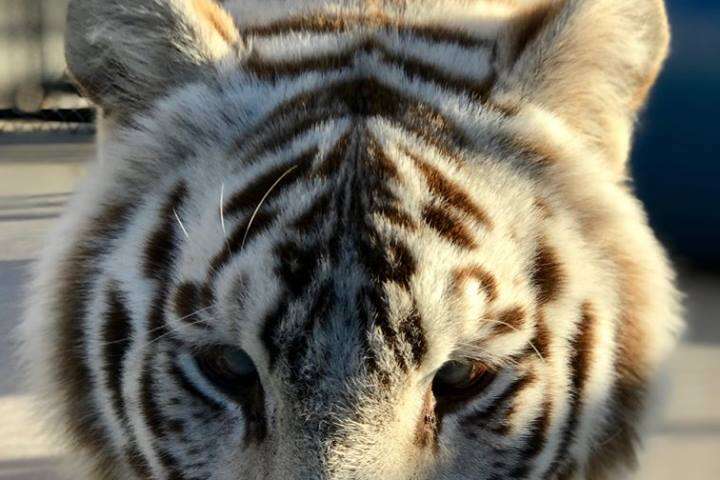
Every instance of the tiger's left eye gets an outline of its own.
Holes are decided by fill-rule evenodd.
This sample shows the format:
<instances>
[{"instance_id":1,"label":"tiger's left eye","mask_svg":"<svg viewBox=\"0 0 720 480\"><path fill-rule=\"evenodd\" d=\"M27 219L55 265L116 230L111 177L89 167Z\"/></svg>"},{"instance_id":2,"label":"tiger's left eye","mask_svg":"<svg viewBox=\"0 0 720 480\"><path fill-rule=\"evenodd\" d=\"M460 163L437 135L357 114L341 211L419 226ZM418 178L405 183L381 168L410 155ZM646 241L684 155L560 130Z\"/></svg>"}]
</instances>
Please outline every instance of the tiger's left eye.
<instances>
[{"instance_id":1,"label":"tiger's left eye","mask_svg":"<svg viewBox=\"0 0 720 480\"><path fill-rule=\"evenodd\" d=\"M247 353L240 349L228 346L217 346L205 350L193 356L198 369L207 380L218 390L231 398L239 398L252 386L260 383L255 365Z\"/></svg>"},{"instance_id":2,"label":"tiger's left eye","mask_svg":"<svg viewBox=\"0 0 720 480\"><path fill-rule=\"evenodd\" d=\"M442 366L437 372L433 380L432 389L436 399L449 401L466 399L479 394L492 383L495 377L494 373L488 369L485 365L479 362L465 361L449 361Z\"/></svg>"}]
</instances>

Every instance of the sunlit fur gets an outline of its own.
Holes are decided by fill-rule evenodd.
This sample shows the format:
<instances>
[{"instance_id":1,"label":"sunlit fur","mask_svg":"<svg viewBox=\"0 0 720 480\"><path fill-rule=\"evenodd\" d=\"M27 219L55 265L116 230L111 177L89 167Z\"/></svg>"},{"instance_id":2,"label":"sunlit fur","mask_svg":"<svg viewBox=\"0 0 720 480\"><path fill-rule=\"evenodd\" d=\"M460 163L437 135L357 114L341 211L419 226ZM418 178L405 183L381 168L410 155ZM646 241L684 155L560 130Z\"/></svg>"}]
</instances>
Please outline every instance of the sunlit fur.
<instances>
[{"instance_id":1,"label":"sunlit fur","mask_svg":"<svg viewBox=\"0 0 720 480\"><path fill-rule=\"evenodd\" d=\"M672 271L625 179L632 126L664 59L669 35L661 0L478 1L474 2L233 0L221 6L208 0L74 0L69 9L67 60L80 88L104 109L102 161L91 169L39 262L21 334L24 365L42 408L71 450L76 477L119 479L304 480L619 479L629 471L660 368L681 326ZM203 345L241 347L256 364L260 380L235 399L222 394L194 367L193 356ZM498 376L486 390L451 408L436 402L431 387L434 374L448 360L480 361Z\"/></svg>"}]
</instances>

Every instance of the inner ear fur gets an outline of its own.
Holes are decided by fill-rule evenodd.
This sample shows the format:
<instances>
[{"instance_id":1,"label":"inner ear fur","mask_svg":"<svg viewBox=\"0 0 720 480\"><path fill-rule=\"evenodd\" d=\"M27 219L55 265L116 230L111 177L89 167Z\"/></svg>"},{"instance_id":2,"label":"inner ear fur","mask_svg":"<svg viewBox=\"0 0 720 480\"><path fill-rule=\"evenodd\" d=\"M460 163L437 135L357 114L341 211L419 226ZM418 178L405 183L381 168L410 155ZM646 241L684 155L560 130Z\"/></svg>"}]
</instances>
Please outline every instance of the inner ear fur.
<instances>
[{"instance_id":1,"label":"inner ear fur","mask_svg":"<svg viewBox=\"0 0 720 480\"><path fill-rule=\"evenodd\" d=\"M150 102L178 85L194 80L208 71L222 58L230 54L239 42L239 35L231 17L213 0L72 0L69 6L66 40L66 58L70 72L84 93L105 110L106 115L121 117L146 107Z\"/></svg>"},{"instance_id":2,"label":"inner ear fur","mask_svg":"<svg viewBox=\"0 0 720 480\"><path fill-rule=\"evenodd\" d=\"M606 156L609 166L620 175L624 174L633 127L638 110L642 107L666 57L669 41L669 30L663 0L544 0L522 7L499 36L497 58L500 89L510 91L556 114Z\"/></svg>"}]
</instances>

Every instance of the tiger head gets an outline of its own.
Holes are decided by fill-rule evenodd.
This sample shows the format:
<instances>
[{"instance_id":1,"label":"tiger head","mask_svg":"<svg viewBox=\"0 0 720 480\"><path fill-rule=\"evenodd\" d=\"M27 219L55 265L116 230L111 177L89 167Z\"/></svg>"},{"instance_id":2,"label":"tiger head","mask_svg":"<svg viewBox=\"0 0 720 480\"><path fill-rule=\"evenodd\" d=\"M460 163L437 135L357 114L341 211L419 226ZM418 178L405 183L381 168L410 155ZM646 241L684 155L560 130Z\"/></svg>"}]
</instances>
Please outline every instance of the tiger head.
<instances>
[{"instance_id":1,"label":"tiger head","mask_svg":"<svg viewBox=\"0 0 720 480\"><path fill-rule=\"evenodd\" d=\"M399 480L615 478L632 465L638 431L657 369L673 343L679 324L673 275L637 201L624 183L632 126L665 57L669 33L660 0L564 0L541 2L295 2L238 0L222 6L208 0L76 0L71 3L67 47L69 68L84 92L104 109L103 167L92 195L131 207L107 215L128 219L128 237L108 231L101 237L118 239L106 273L133 271L110 283L98 317L116 323L148 310L147 330L132 337L146 346L113 382L114 357L107 352L97 391L85 403L99 412L93 421L65 410L70 430L79 439L91 428L107 431L103 441L79 442L109 478Z\"/></svg>"}]
</instances>

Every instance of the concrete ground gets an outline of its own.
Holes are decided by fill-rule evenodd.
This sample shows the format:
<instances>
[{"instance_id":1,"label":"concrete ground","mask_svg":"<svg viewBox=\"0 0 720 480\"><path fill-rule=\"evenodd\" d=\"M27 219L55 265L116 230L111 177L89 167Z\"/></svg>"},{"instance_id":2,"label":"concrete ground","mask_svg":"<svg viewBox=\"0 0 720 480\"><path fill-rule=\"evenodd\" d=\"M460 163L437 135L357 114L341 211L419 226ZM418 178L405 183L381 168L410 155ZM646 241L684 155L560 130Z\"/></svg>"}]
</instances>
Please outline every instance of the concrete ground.
<instances>
[{"instance_id":1,"label":"concrete ground","mask_svg":"<svg viewBox=\"0 0 720 480\"><path fill-rule=\"evenodd\" d=\"M18 385L10 356L9 332L19 321L27 266L37 255L43 236L62 209L78 179L84 173L83 162L92 156L93 146L87 143L56 143L4 145L0 143L0 480L58 479L57 464L62 454L42 432L30 415L28 396ZM657 419L642 457L642 468L634 478L640 480L720 480L720 276L684 271L681 275L682 287L687 296L690 329L674 360L667 366L674 385L667 406Z\"/></svg>"}]
</instances>

